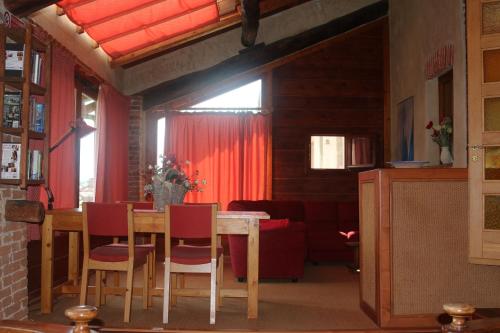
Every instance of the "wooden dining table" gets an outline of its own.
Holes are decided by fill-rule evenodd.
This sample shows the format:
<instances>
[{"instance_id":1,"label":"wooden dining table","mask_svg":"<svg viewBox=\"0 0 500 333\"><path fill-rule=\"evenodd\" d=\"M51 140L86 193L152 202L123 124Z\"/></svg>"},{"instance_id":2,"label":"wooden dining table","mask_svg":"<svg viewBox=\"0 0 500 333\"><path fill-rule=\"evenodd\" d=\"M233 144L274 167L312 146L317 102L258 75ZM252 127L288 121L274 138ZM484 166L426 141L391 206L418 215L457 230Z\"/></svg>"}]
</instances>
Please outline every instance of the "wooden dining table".
<instances>
[{"instance_id":1,"label":"wooden dining table","mask_svg":"<svg viewBox=\"0 0 500 333\"><path fill-rule=\"evenodd\" d=\"M79 261L80 239L79 234L82 230L82 209L55 209L46 212L42 228L41 291L41 313L52 313L53 294L80 294L79 277L80 266ZM259 220L271 218L266 212L219 211L217 217L217 234L248 235L247 262L247 284L246 289L227 289L222 286L221 293L222 297L247 297L247 318L252 319L258 318L258 288L259 246ZM69 232L68 269L68 281L58 286L53 286L54 235L55 231ZM140 233L159 234L164 233L164 213L151 210L134 210L134 231ZM157 288L151 292L155 296L163 295L163 288Z\"/></svg>"}]
</instances>

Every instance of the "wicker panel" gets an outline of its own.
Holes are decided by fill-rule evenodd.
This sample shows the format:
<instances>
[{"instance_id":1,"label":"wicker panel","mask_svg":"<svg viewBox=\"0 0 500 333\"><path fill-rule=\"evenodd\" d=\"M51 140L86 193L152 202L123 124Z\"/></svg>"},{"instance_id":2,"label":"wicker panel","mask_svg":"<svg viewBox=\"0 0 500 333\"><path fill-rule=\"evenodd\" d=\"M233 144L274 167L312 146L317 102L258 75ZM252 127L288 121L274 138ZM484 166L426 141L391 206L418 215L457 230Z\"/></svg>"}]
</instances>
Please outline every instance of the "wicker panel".
<instances>
[{"instance_id":1,"label":"wicker panel","mask_svg":"<svg viewBox=\"0 0 500 333\"><path fill-rule=\"evenodd\" d=\"M361 279L361 292L362 300L373 309L376 310L376 224L377 224L375 208L375 183L364 183L361 185L363 194L361 200L361 214L362 218L360 220L360 242L361 246L360 257Z\"/></svg>"},{"instance_id":2,"label":"wicker panel","mask_svg":"<svg viewBox=\"0 0 500 333\"><path fill-rule=\"evenodd\" d=\"M487 34L500 33L500 1L496 1L494 2L486 3L482 4L482 33L486 35Z\"/></svg>"},{"instance_id":3,"label":"wicker panel","mask_svg":"<svg viewBox=\"0 0 500 333\"><path fill-rule=\"evenodd\" d=\"M391 231L392 251L392 294L393 314L398 315L428 314L442 312L442 304L450 302L464 302L473 304L477 307L500 307L500 267L468 264L468 195L466 182L450 182L393 182Z\"/></svg>"},{"instance_id":4,"label":"wicker panel","mask_svg":"<svg viewBox=\"0 0 500 333\"><path fill-rule=\"evenodd\" d=\"M496 195L486 195L484 198L484 229L500 230L500 196Z\"/></svg>"},{"instance_id":5,"label":"wicker panel","mask_svg":"<svg viewBox=\"0 0 500 333\"><path fill-rule=\"evenodd\" d=\"M484 131L500 131L500 98L497 97L493 98L484 98Z\"/></svg>"}]
</instances>

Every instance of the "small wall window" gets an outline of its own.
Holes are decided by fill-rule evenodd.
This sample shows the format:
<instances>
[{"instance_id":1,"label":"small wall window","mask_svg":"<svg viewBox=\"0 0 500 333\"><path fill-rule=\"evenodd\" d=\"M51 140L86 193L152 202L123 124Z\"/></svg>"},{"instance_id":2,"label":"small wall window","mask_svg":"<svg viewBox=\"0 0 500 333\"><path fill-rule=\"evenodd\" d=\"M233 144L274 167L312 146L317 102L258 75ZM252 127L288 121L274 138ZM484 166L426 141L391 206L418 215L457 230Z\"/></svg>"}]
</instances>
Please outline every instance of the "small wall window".
<instances>
[{"instance_id":1,"label":"small wall window","mask_svg":"<svg viewBox=\"0 0 500 333\"><path fill-rule=\"evenodd\" d=\"M345 169L345 136L311 136L311 169Z\"/></svg>"},{"instance_id":2,"label":"small wall window","mask_svg":"<svg viewBox=\"0 0 500 333\"><path fill-rule=\"evenodd\" d=\"M334 170L356 168L369 168L375 166L375 150L372 137L366 136L355 136L349 135L345 136L335 135L310 135L310 169L315 170Z\"/></svg>"}]
</instances>

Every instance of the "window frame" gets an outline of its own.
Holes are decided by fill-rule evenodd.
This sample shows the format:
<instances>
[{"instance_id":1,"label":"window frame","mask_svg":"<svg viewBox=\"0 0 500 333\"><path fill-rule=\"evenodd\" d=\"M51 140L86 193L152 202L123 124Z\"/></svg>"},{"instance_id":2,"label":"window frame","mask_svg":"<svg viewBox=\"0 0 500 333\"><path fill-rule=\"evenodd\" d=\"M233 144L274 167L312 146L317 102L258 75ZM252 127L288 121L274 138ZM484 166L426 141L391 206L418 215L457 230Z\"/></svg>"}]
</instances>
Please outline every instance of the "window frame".
<instances>
[{"instance_id":1,"label":"window frame","mask_svg":"<svg viewBox=\"0 0 500 333\"><path fill-rule=\"evenodd\" d=\"M336 132L310 132L306 138L306 159L305 164L306 174L311 175L323 175L341 172L362 171L375 168L378 164L377 157L377 145L376 136L373 134L364 134ZM311 163L312 163L311 156L312 158L311 139L314 136L331 136L344 137L344 169L320 169L312 168ZM372 157L372 163L368 165L359 165L361 166L352 165L352 142L353 138L368 138L370 141L372 149L371 153Z\"/></svg>"}]
</instances>

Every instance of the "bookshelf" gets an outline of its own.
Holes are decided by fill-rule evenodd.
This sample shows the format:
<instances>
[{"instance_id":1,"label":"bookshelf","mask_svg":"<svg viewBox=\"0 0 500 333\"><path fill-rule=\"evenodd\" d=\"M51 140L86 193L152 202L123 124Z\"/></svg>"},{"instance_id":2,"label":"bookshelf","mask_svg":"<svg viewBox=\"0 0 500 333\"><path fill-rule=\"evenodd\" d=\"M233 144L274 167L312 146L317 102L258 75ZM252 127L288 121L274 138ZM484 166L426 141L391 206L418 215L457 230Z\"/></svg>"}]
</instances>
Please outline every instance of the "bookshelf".
<instances>
[{"instance_id":1,"label":"bookshelf","mask_svg":"<svg viewBox=\"0 0 500 333\"><path fill-rule=\"evenodd\" d=\"M32 185L48 184L50 88L51 64L51 45L36 36L33 32L33 25L24 22L24 26L7 27L3 24L0 25L0 163L0 184L18 185L22 188Z\"/></svg>"}]
</instances>

